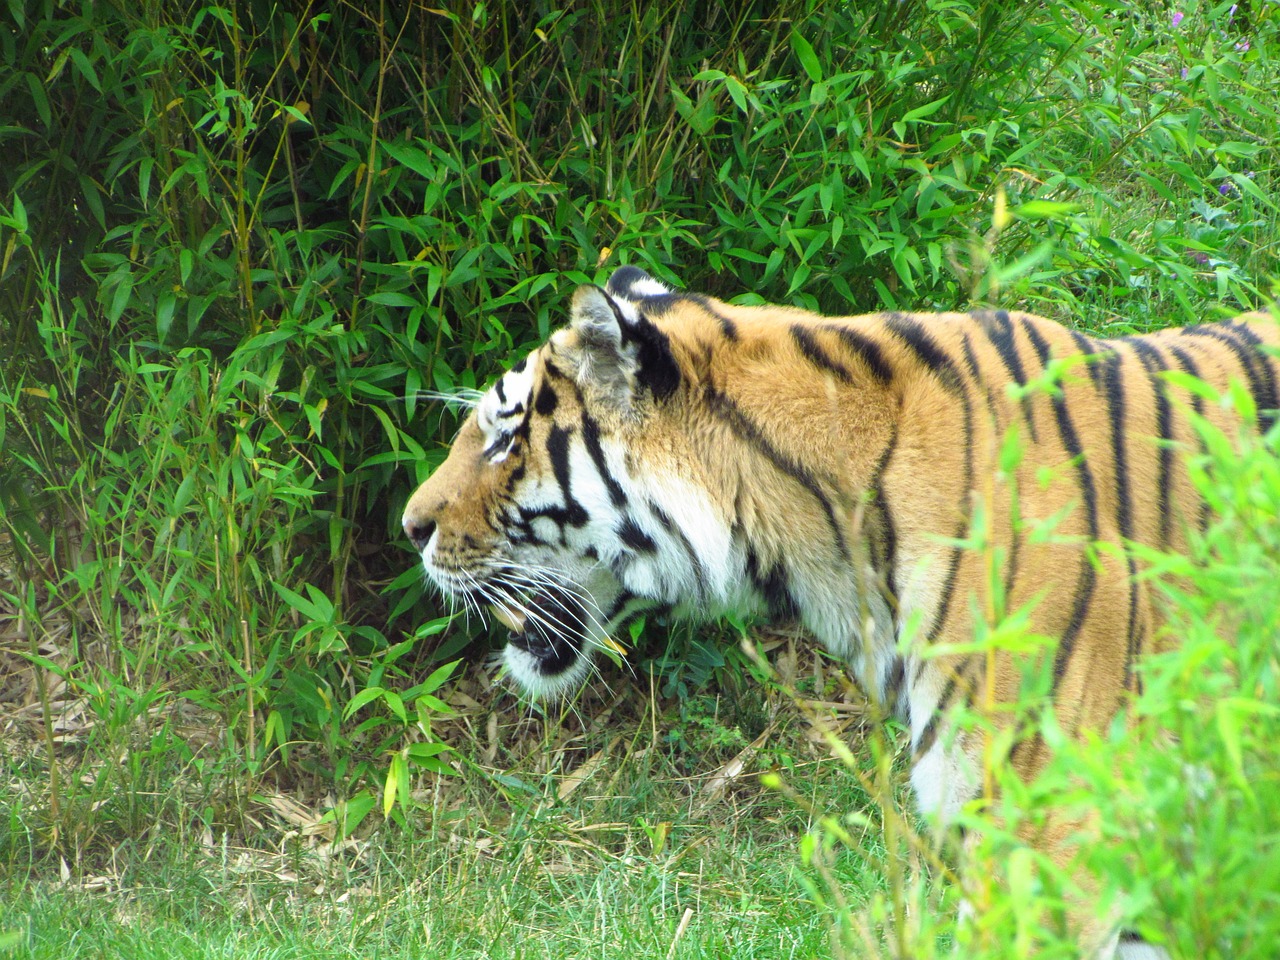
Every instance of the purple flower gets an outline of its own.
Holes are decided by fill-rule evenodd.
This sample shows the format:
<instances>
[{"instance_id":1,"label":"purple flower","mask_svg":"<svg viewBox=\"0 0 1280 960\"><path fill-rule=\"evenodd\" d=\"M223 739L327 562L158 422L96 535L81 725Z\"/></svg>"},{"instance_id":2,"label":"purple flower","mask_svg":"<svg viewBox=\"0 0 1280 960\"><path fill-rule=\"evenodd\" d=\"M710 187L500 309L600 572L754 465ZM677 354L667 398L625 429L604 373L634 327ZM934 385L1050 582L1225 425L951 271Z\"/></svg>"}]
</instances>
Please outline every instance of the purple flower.
<instances>
[{"instance_id":1,"label":"purple flower","mask_svg":"<svg viewBox=\"0 0 1280 960\"><path fill-rule=\"evenodd\" d=\"M1172 25L1175 29L1178 27L1184 16L1183 12L1179 11L1174 11L1172 15Z\"/></svg>"},{"instance_id":2,"label":"purple flower","mask_svg":"<svg viewBox=\"0 0 1280 960\"><path fill-rule=\"evenodd\" d=\"M1235 50L1238 52L1248 52L1250 48L1250 41L1246 39L1235 44Z\"/></svg>"},{"instance_id":3,"label":"purple flower","mask_svg":"<svg viewBox=\"0 0 1280 960\"><path fill-rule=\"evenodd\" d=\"M1189 73L1189 68L1184 66L1181 70L1181 78L1185 81L1188 77Z\"/></svg>"},{"instance_id":4,"label":"purple flower","mask_svg":"<svg viewBox=\"0 0 1280 960\"><path fill-rule=\"evenodd\" d=\"M1209 259L1208 255L1202 252L1194 252L1192 255L1193 259L1199 264L1204 265L1209 263Z\"/></svg>"}]
</instances>

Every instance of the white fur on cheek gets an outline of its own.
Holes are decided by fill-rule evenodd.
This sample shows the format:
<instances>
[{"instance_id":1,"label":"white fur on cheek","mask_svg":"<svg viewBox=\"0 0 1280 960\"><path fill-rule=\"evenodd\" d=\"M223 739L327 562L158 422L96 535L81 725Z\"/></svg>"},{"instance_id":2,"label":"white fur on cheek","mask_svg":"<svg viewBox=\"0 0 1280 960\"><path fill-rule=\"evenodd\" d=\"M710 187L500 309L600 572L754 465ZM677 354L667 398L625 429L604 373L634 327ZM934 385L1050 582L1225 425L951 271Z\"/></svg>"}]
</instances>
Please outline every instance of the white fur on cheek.
<instances>
[{"instance_id":1,"label":"white fur on cheek","mask_svg":"<svg viewBox=\"0 0 1280 960\"><path fill-rule=\"evenodd\" d=\"M704 615L721 612L739 605L744 572L735 558L731 529L703 487L674 472L663 471L637 485L643 501L658 505L679 533L670 533L658 526L660 550L655 562L666 568L655 576L665 589L662 599L674 604L695 603L709 604L718 609L698 611ZM681 534L688 545L687 549L679 538Z\"/></svg>"}]
</instances>

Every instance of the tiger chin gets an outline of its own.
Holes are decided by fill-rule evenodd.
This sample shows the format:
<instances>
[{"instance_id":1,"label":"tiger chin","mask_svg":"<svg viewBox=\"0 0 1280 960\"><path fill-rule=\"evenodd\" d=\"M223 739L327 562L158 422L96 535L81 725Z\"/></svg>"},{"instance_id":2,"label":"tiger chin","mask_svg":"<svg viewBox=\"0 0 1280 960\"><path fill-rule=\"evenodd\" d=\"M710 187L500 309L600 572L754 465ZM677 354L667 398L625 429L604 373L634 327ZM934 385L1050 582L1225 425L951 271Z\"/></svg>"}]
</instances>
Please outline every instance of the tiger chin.
<instances>
[{"instance_id":1,"label":"tiger chin","mask_svg":"<svg viewBox=\"0 0 1280 960\"><path fill-rule=\"evenodd\" d=\"M1162 377L1162 371L1183 371L1223 391L1235 379L1253 396L1264 429L1275 416L1280 369L1263 348L1280 344L1276 322L1263 314L1112 340L1095 339L1044 318L1007 311L826 317L786 306L741 306L668 288L635 267L621 267L603 287L584 285L573 296L568 325L502 376L474 405L443 464L409 499L402 522L432 582L470 608L488 609L512 631L503 658L517 685L536 697L564 694L586 679L599 650L624 652L614 639L631 618L656 609L703 620L731 610L799 619L911 733L913 788L922 811L945 823L980 790L981 737L949 726L949 712L981 689L1005 703L1016 699L1022 674L1013 654L985 655L923 656L930 647L969 642L992 587L991 555L1006 610L1033 606L1032 628L1057 640L1050 656L1056 717L1064 730L1101 730L1141 684L1134 663L1165 641L1151 588L1126 550L1084 550L1085 543L1179 548L1208 515L1191 482L1182 451L1199 449L1189 412L1232 430L1234 414ZM1164 952L1087 924L1079 933L1083 956L1160 957ZM1021 742L1008 760L1022 777L1032 777L1045 759L1043 742ZM1047 827L1038 843L1064 861L1072 824ZM1011 431L1020 437L1022 462L1002 470L1001 445ZM991 552L965 550L979 506ZM1052 363L1056 387L1014 390L1044 379ZM1032 536L1034 525L1053 519L1054 537Z\"/></svg>"}]
</instances>

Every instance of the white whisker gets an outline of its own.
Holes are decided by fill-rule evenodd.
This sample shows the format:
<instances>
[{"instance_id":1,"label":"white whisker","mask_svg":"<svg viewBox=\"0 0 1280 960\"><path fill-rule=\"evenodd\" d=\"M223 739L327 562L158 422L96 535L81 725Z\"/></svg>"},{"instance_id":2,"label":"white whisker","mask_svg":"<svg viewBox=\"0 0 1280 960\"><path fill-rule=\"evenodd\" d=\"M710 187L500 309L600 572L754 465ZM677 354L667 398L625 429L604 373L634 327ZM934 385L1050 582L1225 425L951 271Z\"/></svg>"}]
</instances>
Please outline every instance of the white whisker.
<instances>
[{"instance_id":1,"label":"white whisker","mask_svg":"<svg viewBox=\"0 0 1280 960\"><path fill-rule=\"evenodd\" d=\"M472 388L459 387L449 392L424 389L417 391L415 395L417 399L430 400L463 406L468 409L476 407L485 394L485 391Z\"/></svg>"}]
</instances>

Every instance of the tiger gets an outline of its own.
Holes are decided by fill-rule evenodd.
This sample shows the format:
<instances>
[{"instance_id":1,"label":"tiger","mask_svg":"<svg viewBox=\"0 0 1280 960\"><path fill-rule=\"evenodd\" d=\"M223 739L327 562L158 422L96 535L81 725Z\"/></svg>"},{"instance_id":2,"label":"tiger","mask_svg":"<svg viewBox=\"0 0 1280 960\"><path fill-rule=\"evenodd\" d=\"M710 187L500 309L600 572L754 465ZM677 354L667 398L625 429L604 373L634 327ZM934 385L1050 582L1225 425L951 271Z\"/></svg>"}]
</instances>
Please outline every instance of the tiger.
<instances>
[{"instance_id":1,"label":"tiger","mask_svg":"<svg viewBox=\"0 0 1280 960\"><path fill-rule=\"evenodd\" d=\"M566 694L590 676L598 652L626 655L617 637L630 621L657 611L702 621L731 613L797 621L849 670L862 689L899 718L911 741L911 784L920 812L945 825L981 790L982 735L948 720L981 689L1003 704L1017 701L1023 667L1014 654L927 653L965 645L998 590L1004 609L1030 608L1034 630L1055 640L1047 657L1057 721L1066 731L1101 730L1141 687L1140 659L1168 642L1151 584L1126 544L1178 551L1209 516L1189 473L1187 453L1199 448L1194 418L1234 431L1241 416L1164 372L1181 371L1223 392L1236 380L1257 407L1250 428L1268 430L1278 409L1277 323L1264 313L1104 340L1029 313L992 309L945 313L886 312L835 318L789 306L742 305L672 288L635 266L622 266L603 285L583 284L573 293L567 325L514 365L474 402L444 461L409 497L402 523L429 579L447 596L492 615L510 631L502 658L514 683L534 698ZM1159 957L1157 949L1111 929L1080 932L1086 957ZM1029 736L1007 758L1019 777L1033 778L1045 757L1044 744ZM1065 828L1039 841L1057 858ZM969 548L980 519L987 550ZM1053 521L1053 536L1035 535L1036 524ZM1011 434L1021 456L1007 457Z\"/></svg>"}]
</instances>

